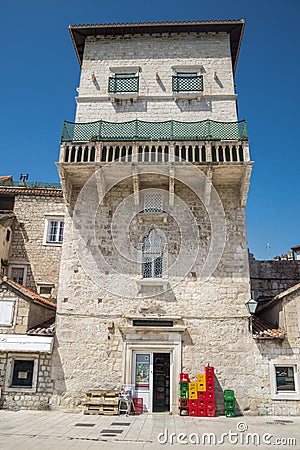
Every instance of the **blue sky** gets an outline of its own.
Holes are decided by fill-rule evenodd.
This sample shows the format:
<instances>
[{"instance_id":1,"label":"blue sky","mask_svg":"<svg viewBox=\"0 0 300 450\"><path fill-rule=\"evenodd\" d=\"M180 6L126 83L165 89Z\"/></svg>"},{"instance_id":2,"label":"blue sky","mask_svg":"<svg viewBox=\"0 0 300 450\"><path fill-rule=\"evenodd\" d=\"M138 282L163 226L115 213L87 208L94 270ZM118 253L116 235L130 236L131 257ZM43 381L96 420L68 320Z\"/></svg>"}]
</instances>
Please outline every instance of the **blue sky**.
<instances>
[{"instance_id":1,"label":"blue sky","mask_svg":"<svg viewBox=\"0 0 300 450\"><path fill-rule=\"evenodd\" d=\"M76 88L79 82L79 67L68 31L68 24L179 20L246 19L246 27L235 79L237 86L240 119L247 118L251 156L255 163L252 176L247 209L247 228L249 248L259 260L286 252L293 245L300 243L299 172L299 156L300 149L298 135L300 131L299 99L300 68L299 59L300 51L299 24L300 4L298 0L185 0L152 0L148 2L133 0L96 1L62 0L18 0L3 3L0 9L1 36L2 40L0 81L1 85L1 174L13 175L18 181L20 172L29 173L31 181L59 181L54 162L58 160L60 136L64 119L74 120Z\"/></svg>"}]
</instances>

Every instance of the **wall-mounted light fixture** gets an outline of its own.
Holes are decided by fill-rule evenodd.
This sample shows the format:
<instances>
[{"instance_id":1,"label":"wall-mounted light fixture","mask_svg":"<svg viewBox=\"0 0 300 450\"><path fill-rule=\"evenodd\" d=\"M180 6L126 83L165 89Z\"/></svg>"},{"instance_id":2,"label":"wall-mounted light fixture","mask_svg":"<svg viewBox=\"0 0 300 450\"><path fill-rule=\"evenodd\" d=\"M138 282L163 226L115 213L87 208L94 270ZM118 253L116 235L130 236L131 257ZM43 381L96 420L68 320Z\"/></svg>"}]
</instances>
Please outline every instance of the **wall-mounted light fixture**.
<instances>
[{"instance_id":1,"label":"wall-mounted light fixture","mask_svg":"<svg viewBox=\"0 0 300 450\"><path fill-rule=\"evenodd\" d=\"M250 315L249 319L248 317L249 333L250 331L252 335L252 333L253 317L255 313L258 304L259 303L252 298L246 303L246 304L248 311Z\"/></svg>"}]
</instances>

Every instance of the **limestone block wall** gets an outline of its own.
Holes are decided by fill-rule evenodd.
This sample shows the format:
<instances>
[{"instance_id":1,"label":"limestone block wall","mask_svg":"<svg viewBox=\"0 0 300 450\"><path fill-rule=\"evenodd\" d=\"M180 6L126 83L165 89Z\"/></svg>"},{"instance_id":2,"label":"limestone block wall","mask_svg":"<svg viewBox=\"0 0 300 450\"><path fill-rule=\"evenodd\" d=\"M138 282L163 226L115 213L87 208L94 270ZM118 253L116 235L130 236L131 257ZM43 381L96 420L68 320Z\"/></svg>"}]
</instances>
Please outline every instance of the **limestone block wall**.
<instances>
[{"instance_id":1,"label":"limestone block wall","mask_svg":"<svg viewBox=\"0 0 300 450\"><path fill-rule=\"evenodd\" d=\"M245 210L241 208L238 189L227 186L216 187L224 205L226 221L225 249L215 271L205 281L198 276L209 249L210 220L202 203L184 185L176 184L176 193L194 213L203 241L193 268L196 273L195 279L188 273L168 293L152 296L153 292L144 287L146 295L140 295L137 289L134 296L130 290L120 297L102 287L108 284L121 281L118 275L113 269L117 257L110 234L111 221L119 203L133 190L129 182L123 182L110 191L98 211L96 226L97 242L110 264L111 270L101 272L97 283L93 282L86 267L82 267L75 250L72 238L72 208L66 216L66 225L59 288L56 341L53 358L54 401L56 405L73 407L81 402L88 389L103 389L120 387L124 380L124 337L120 328L130 326L127 316L137 315L146 318L158 313L162 316L177 316L176 324L185 326L187 330L183 336L182 359L182 369L196 374L208 362L216 367L216 373L219 384L218 393L219 408L222 408L221 388L232 388L237 390L237 399L242 411L253 411L256 393L253 389L254 365L253 358L245 358L245 348L249 349L250 354L253 343L247 328L247 314L245 303L250 297L250 290L245 228ZM178 241L178 231L175 223L171 219L165 224L155 225L164 229L172 247ZM131 224L133 230L132 237L141 237L154 224L133 220ZM116 234L125 226L122 222L114 225ZM114 324L113 333L109 329L110 323ZM140 275L137 264L135 276ZM95 268L93 262L90 268L92 273ZM87 203L86 212L92 210Z\"/></svg>"},{"instance_id":2,"label":"limestone block wall","mask_svg":"<svg viewBox=\"0 0 300 450\"><path fill-rule=\"evenodd\" d=\"M51 355L44 354L36 355L27 355L25 356L39 359L36 368L38 372L37 375L36 387L34 390L22 388L9 388L10 379L8 381L8 363L12 356L10 353L0 352L0 385L5 386L1 397L0 404L2 409L16 410L25 409L43 410L50 409L51 405L51 397L53 389L53 384L51 380ZM18 358L22 359L23 354L13 354L14 358L18 359Z\"/></svg>"},{"instance_id":3,"label":"limestone block wall","mask_svg":"<svg viewBox=\"0 0 300 450\"><path fill-rule=\"evenodd\" d=\"M61 253L61 245L44 245L45 217L48 215L63 217L65 208L61 194L53 197L51 195L16 195L14 211L16 216L14 225L12 242L9 255L9 266L19 265L27 267L26 286L36 293L38 289L38 283L53 283L54 287L52 296L56 299L57 293Z\"/></svg>"},{"instance_id":4,"label":"limestone block wall","mask_svg":"<svg viewBox=\"0 0 300 450\"><path fill-rule=\"evenodd\" d=\"M108 37L88 37L85 42L85 48L77 100L76 122L83 122L97 121L101 119L114 122L122 122L137 119L148 121L163 121L173 119L181 121L198 121L208 119L219 121L237 121L236 98L234 87L229 37L226 33L190 34L181 33L180 36L173 35ZM121 74L123 69L130 67L139 67L139 97L132 102L124 100L115 103L109 98L108 89L108 79L112 69L120 68ZM204 82L204 91L200 93L201 99L195 100L182 99L176 102L172 95L172 76L176 67L202 73Z\"/></svg>"},{"instance_id":5,"label":"limestone block wall","mask_svg":"<svg viewBox=\"0 0 300 450\"><path fill-rule=\"evenodd\" d=\"M261 297L272 297L296 284L300 282L300 261L294 260L281 261L271 260L256 260L250 257L249 263L251 282L251 290L253 291L255 300Z\"/></svg>"},{"instance_id":6,"label":"limestone block wall","mask_svg":"<svg viewBox=\"0 0 300 450\"><path fill-rule=\"evenodd\" d=\"M300 295L298 290L282 299L281 308L279 327L286 332L286 336L284 340L256 340L256 350L255 354L256 364L256 374L259 393L259 400L257 404L257 409L260 414L293 415L300 415L300 397L299 388L300 366L300 338L299 331L300 327L299 314L299 307ZM280 399L275 393L274 378L272 382L272 371L274 373L276 363L288 366L295 365L296 369L295 377L296 379L296 387L297 391L293 397L289 399L289 394Z\"/></svg>"}]
</instances>

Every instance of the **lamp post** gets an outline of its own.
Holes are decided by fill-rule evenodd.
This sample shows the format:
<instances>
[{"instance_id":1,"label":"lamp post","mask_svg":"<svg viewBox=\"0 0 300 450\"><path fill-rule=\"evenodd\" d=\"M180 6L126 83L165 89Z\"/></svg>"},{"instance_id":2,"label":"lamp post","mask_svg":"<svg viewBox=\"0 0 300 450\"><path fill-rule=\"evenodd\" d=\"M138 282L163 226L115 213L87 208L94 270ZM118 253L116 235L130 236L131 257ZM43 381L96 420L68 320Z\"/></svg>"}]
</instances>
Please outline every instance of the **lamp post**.
<instances>
[{"instance_id":1,"label":"lamp post","mask_svg":"<svg viewBox=\"0 0 300 450\"><path fill-rule=\"evenodd\" d=\"M250 315L249 319L248 317L249 329L249 333L250 331L252 335L252 327L253 317L255 313L258 304L259 303L252 298L246 303L246 304L248 311Z\"/></svg>"}]
</instances>

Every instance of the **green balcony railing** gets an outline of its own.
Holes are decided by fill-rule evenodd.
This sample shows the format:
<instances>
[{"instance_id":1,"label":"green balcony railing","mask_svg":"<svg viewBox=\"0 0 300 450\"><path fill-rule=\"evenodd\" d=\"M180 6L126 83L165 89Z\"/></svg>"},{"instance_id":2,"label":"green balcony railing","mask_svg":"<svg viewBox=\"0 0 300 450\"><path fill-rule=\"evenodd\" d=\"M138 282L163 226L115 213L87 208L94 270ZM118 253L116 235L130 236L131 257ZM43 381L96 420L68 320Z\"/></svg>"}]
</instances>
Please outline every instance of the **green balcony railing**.
<instances>
[{"instance_id":1,"label":"green balcony railing","mask_svg":"<svg viewBox=\"0 0 300 450\"><path fill-rule=\"evenodd\" d=\"M139 77L137 76L119 76L115 77L109 77L108 86L108 92L111 93L131 93L138 92L139 90Z\"/></svg>"},{"instance_id":2,"label":"green balcony railing","mask_svg":"<svg viewBox=\"0 0 300 450\"><path fill-rule=\"evenodd\" d=\"M0 187L28 188L29 189L56 189L60 190L62 188L61 187L60 183L52 182L44 182L34 181L28 182L20 181L6 180L4 181L0 181Z\"/></svg>"},{"instance_id":3,"label":"green balcony railing","mask_svg":"<svg viewBox=\"0 0 300 450\"><path fill-rule=\"evenodd\" d=\"M175 92L186 92L203 91L203 77L202 75L198 76L182 75L174 75L176 76L172 76L172 91Z\"/></svg>"},{"instance_id":4,"label":"green balcony railing","mask_svg":"<svg viewBox=\"0 0 300 450\"><path fill-rule=\"evenodd\" d=\"M147 122L136 120L120 123L109 122L100 120L96 122L80 123L74 123L65 121L62 133L61 142L116 141L149 141L172 140L176 141L191 140L201 141L206 140L211 140L215 141L224 140L247 140L248 136L245 120L237 122L218 122L210 120L206 120L197 122L181 122L173 120L162 122Z\"/></svg>"}]
</instances>

